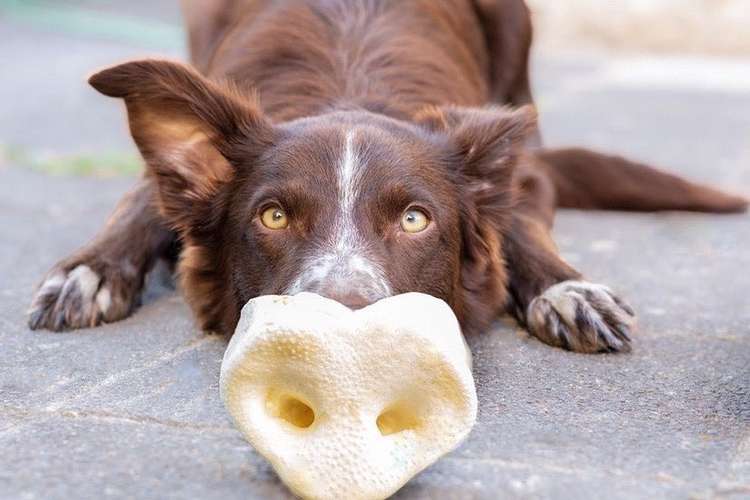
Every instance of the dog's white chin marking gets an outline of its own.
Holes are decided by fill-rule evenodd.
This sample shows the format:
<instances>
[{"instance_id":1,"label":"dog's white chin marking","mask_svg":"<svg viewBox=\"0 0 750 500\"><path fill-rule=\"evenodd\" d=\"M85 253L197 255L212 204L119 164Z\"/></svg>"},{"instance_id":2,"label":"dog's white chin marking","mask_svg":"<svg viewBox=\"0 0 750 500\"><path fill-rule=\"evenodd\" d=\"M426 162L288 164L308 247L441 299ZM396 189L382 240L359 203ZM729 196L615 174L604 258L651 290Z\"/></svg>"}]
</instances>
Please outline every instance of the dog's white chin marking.
<instances>
[{"instance_id":1,"label":"dog's white chin marking","mask_svg":"<svg viewBox=\"0 0 750 500\"><path fill-rule=\"evenodd\" d=\"M622 351L629 351L630 331L635 325L635 316L631 308L606 286L583 281L569 280L550 287L541 295L532 301L527 310L527 322L532 333L545 342L579 352Z\"/></svg>"}]
</instances>

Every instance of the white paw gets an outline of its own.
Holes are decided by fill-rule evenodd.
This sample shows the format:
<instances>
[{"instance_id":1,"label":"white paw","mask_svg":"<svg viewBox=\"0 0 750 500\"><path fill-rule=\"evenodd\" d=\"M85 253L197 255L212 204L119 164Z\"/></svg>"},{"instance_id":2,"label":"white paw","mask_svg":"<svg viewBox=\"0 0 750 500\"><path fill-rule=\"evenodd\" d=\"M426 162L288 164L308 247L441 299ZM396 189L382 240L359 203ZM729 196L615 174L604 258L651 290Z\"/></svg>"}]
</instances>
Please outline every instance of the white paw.
<instances>
[{"instance_id":1,"label":"white paw","mask_svg":"<svg viewBox=\"0 0 750 500\"><path fill-rule=\"evenodd\" d=\"M95 272L89 265L79 264L66 272L59 267L51 272L36 292L29 310L29 326L33 329L45 328L56 331L75 328L93 327L105 321L113 321L127 315L134 304L135 298L132 272L124 274L118 266L105 268L105 273Z\"/></svg>"},{"instance_id":2,"label":"white paw","mask_svg":"<svg viewBox=\"0 0 750 500\"><path fill-rule=\"evenodd\" d=\"M635 315L632 309L606 286L582 281L571 280L554 285L532 301L527 310L527 323L532 333L546 343L578 352L603 352L630 351L630 333L635 325Z\"/></svg>"}]
</instances>

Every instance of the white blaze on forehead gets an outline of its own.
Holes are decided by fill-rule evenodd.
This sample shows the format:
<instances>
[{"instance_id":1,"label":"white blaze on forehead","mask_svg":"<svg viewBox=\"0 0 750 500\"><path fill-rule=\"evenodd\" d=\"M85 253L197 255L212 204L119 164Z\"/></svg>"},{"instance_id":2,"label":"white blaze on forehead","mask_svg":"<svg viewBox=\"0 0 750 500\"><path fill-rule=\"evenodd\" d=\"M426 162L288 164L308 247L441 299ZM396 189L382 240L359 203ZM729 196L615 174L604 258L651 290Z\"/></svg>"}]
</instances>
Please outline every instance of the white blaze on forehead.
<instances>
[{"instance_id":1,"label":"white blaze on forehead","mask_svg":"<svg viewBox=\"0 0 750 500\"><path fill-rule=\"evenodd\" d=\"M351 284L350 280L354 278L367 278L369 290L363 290L365 295L372 294L374 299L390 295L391 290L382 268L367 257L368 251L354 220L354 215L361 177L362 159L357 151L355 143L357 132L354 128L345 132L343 150L337 166L338 200L334 228L326 244L319 248L304 265L300 275L286 292L292 294L304 291L308 285L319 283L324 280L339 282L343 285Z\"/></svg>"},{"instance_id":2,"label":"white blaze on forehead","mask_svg":"<svg viewBox=\"0 0 750 500\"><path fill-rule=\"evenodd\" d=\"M339 211L337 218L336 250L340 252L347 250L352 250L356 243L358 235L353 218L354 202L357 195L357 175L361 165L354 144L354 130L350 130L346 133L344 150L338 171L339 193Z\"/></svg>"}]
</instances>

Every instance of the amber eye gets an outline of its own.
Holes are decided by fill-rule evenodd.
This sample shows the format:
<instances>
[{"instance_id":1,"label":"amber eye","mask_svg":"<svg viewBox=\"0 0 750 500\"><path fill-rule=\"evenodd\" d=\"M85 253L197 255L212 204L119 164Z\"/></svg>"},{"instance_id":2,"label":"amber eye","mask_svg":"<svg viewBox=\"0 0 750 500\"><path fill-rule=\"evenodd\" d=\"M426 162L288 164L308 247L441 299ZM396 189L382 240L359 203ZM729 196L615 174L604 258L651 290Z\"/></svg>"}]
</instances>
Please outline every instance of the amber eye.
<instances>
[{"instance_id":1,"label":"amber eye","mask_svg":"<svg viewBox=\"0 0 750 500\"><path fill-rule=\"evenodd\" d=\"M408 233L418 233L425 230L428 227L430 220L424 212L418 209L409 209L403 213L401 220L401 226L404 231Z\"/></svg>"},{"instance_id":2,"label":"amber eye","mask_svg":"<svg viewBox=\"0 0 750 500\"><path fill-rule=\"evenodd\" d=\"M261 213L261 221L265 227L274 230L286 229L289 223L288 218L284 210L277 206L268 208Z\"/></svg>"}]
</instances>

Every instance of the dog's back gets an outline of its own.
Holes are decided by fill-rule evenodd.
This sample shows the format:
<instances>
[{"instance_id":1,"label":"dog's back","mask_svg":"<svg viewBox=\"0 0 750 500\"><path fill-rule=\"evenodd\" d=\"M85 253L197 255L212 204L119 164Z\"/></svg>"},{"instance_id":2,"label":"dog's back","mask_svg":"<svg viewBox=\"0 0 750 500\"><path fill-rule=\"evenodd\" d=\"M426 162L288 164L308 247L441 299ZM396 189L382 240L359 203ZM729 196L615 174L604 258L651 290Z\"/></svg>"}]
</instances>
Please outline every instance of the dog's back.
<instances>
[{"instance_id":1,"label":"dog's back","mask_svg":"<svg viewBox=\"0 0 750 500\"><path fill-rule=\"evenodd\" d=\"M265 113L279 121L314 115L330 110L356 107L408 119L426 106L450 104L476 106L484 104L489 100L487 44L473 2L469 0L409 0L387 1L359 0L285 0L271 2L258 0L242 2L212 2L217 15L207 15L201 4L186 3L186 15L190 29L192 59L199 69L210 77L228 78L241 86L258 90Z\"/></svg>"}]
</instances>

